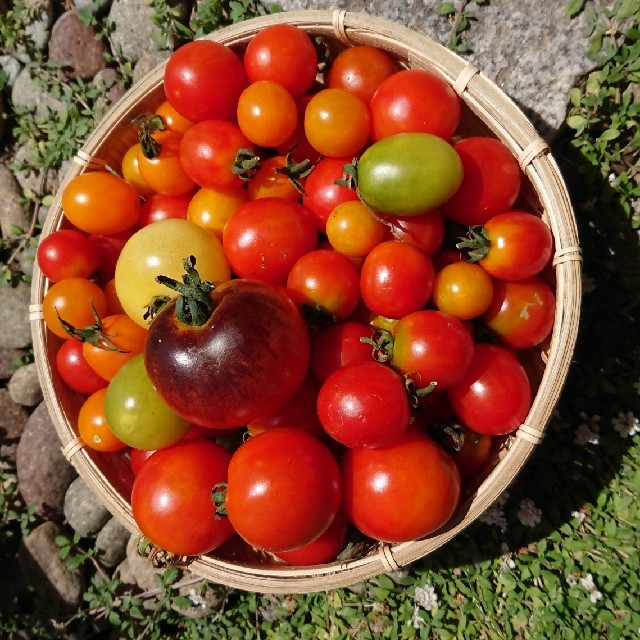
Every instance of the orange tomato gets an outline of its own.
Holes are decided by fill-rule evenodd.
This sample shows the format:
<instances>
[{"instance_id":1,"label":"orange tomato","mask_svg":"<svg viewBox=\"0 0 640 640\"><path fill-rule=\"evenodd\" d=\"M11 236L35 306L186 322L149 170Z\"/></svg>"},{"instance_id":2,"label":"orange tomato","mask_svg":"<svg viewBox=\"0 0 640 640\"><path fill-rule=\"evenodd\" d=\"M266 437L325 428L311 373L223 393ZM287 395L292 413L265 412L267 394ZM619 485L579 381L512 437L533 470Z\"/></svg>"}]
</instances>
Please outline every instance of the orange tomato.
<instances>
[{"instance_id":1,"label":"orange tomato","mask_svg":"<svg viewBox=\"0 0 640 640\"><path fill-rule=\"evenodd\" d=\"M289 178L278 170L287 167L287 161L285 156L280 155L262 160L259 171L247 182L247 189L249 196L252 200L260 198L272 197L276 197L299 201L302 195Z\"/></svg>"},{"instance_id":2,"label":"orange tomato","mask_svg":"<svg viewBox=\"0 0 640 640\"><path fill-rule=\"evenodd\" d=\"M167 101L165 101L156 109L155 113L161 116L166 128L177 133L184 134L194 123L193 121L189 120L182 115Z\"/></svg>"},{"instance_id":3,"label":"orange tomato","mask_svg":"<svg viewBox=\"0 0 640 640\"><path fill-rule=\"evenodd\" d=\"M210 231L221 240L226 223L240 206L249 200L249 195L243 187L233 187L226 189L215 189L201 188L192 197L187 209L187 220Z\"/></svg>"},{"instance_id":4,"label":"orange tomato","mask_svg":"<svg viewBox=\"0 0 640 640\"><path fill-rule=\"evenodd\" d=\"M129 148L125 154L122 161L121 166L122 175L126 182L132 185L142 197L146 198L154 192L141 175L138 160L138 155L141 151L141 145L137 143Z\"/></svg>"},{"instance_id":5,"label":"orange tomato","mask_svg":"<svg viewBox=\"0 0 640 640\"><path fill-rule=\"evenodd\" d=\"M128 446L117 438L111 431L107 423L104 413L104 400L106 393L106 387L97 391L87 398L81 408L78 417L78 431L80 436L87 446L95 450L105 452L112 452L122 450Z\"/></svg>"}]
</instances>

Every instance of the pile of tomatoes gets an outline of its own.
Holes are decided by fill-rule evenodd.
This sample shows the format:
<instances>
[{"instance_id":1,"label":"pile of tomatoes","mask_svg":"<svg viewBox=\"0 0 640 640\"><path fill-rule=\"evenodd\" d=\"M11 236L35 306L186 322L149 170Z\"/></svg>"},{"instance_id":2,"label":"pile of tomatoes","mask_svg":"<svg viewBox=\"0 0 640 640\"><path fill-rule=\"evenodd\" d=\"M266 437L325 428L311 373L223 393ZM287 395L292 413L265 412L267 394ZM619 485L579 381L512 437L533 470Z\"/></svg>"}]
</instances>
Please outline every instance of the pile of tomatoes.
<instances>
[{"instance_id":1,"label":"pile of tomatoes","mask_svg":"<svg viewBox=\"0 0 640 640\"><path fill-rule=\"evenodd\" d=\"M544 341L552 330L555 300L548 276L553 236L540 217L518 205L521 175L517 162L502 142L486 136L460 137L460 98L443 79L427 71L400 68L386 52L369 46L349 47L319 64L318 48L305 31L282 23L262 29L240 54L218 43L202 40L183 45L167 62L164 81L165 100L153 114L141 114L134 122L141 135L114 170L86 172L70 181L61 196L66 223L41 241L36 260L51 284L43 300L44 323L61 340L55 361L61 379L83 399L76 428L87 446L103 452L123 451L133 470L132 511L140 530L158 547L184 557L244 546L291 564L318 564L337 559L353 527L373 541L404 542L427 536L447 523L474 477L489 465L494 440L517 429L529 412L533 389L520 357Z\"/></svg>"}]
</instances>

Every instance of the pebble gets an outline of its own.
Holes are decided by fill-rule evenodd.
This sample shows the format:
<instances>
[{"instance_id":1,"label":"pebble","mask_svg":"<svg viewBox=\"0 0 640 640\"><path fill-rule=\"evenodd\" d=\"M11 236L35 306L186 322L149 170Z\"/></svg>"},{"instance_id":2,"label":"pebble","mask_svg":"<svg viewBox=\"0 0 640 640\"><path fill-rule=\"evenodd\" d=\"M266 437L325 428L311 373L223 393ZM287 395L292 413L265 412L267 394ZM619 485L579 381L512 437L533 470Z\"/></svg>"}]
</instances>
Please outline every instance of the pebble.
<instances>
[{"instance_id":1,"label":"pebble","mask_svg":"<svg viewBox=\"0 0 640 640\"><path fill-rule=\"evenodd\" d=\"M34 165L33 152L28 144L18 146L14 154L14 162L19 168L16 169L14 174L18 183L23 190L32 192L38 196L42 196L49 192L55 192L58 186L57 177L57 171L50 169L46 171L42 169L37 171L32 169Z\"/></svg>"},{"instance_id":2,"label":"pebble","mask_svg":"<svg viewBox=\"0 0 640 640\"><path fill-rule=\"evenodd\" d=\"M18 445L27 421L28 415L25 409L11 399L9 392L6 388L0 388L0 457L4 460L10 460L15 462L16 458Z\"/></svg>"},{"instance_id":3,"label":"pebble","mask_svg":"<svg viewBox=\"0 0 640 640\"><path fill-rule=\"evenodd\" d=\"M18 200L22 193L19 183L10 169L0 163L0 233L3 239L11 239L19 236L18 229L23 231L29 228L29 217Z\"/></svg>"},{"instance_id":4,"label":"pebble","mask_svg":"<svg viewBox=\"0 0 640 640\"><path fill-rule=\"evenodd\" d=\"M53 423L47 410L46 404L42 402L33 412L27 421L17 449L16 462L17 475L21 494L26 505L35 505L37 514L45 519L61 520L63 516L63 508L66 490L77 475L75 470L62 453L59 439Z\"/></svg>"},{"instance_id":5,"label":"pebble","mask_svg":"<svg viewBox=\"0 0 640 640\"><path fill-rule=\"evenodd\" d=\"M89 537L97 535L110 519L111 515L108 510L98 499L82 477L78 476L68 487L64 500L63 512L68 523L80 537Z\"/></svg>"},{"instance_id":6,"label":"pebble","mask_svg":"<svg viewBox=\"0 0 640 640\"><path fill-rule=\"evenodd\" d=\"M31 329L28 316L30 299L30 285L25 282L19 282L16 288L0 282L0 298L3 302L0 306L0 348L13 348L20 349L28 347L31 343Z\"/></svg>"},{"instance_id":7,"label":"pebble","mask_svg":"<svg viewBox=\"0 0 640 640\"><path fill-rule=\"evenodd\" d=\"M25 29L27 35L35 46L38 51L44 52L50 37L50 32L53 20L53 0L22 0L22 4L33 17ZM16 57L23 62L29 62L30 58L24 46L20 45L15 53Z\"/></svg>"},{"instance_id":8,"label":"pebble","mask_svg":"<svg viewBox=\"0 0 640 640\"><path fill-rule=\"evenodd\" d=\"M16 78L11 94L11 99L14 106L24 107L28 109L35 109L35 119L46 120L50 111L56 112L61 116L66 112L67 108L64 103L45 90L36 83L31 75L33 67L32 65L25 65Z\"/></svg>"},{"instance_id":9,"label":"pebble","mask_svg":"<svg viewBox=\"0 0 640 640\"><path fill-rule=\"evenodd\" d=\"M40 403L43 399L43 394L38 375L37 365L33 362L17 369L8 384L7 389L13 402L19 405L29 407L33 407Z\"/></svg>"},{"instance_id":10,"label":"pebble","mask_svg":"<svg viewBox=\"0 0 640 640\"><path fill-rule=\"evenodd\" d=\"M115 567L121 563L126 557L126 548L132 533L115 517L111 517L97 534L95 542L95 548L98 560L106 567Z\"/></svg>"},{"instance_id":11,"label":"pebble","mask_svg":"<svg viewBox=\"0 0 640 640\"><path fill-rule=\"evenodd\" d=\"M94 77L93 81L96 86L104 86L106 90L106 101L108 106L112 106L125 94L125 90L118 81L118 72L114 69L110 68L106 68L99 71Z\"/></svg>"},{"instance_id":12,"label":"pebble","mask_svg":"<svg viewBox=\"0 0 640 640\"><path fill-rule=\"evenodd\" d=\"M21 62L16 57L9 55L0 55L0 69L5 72L7 86L11 89L14 85L17 77L22 67Z\"/></svg>"},{"instance_id":13,"label":"pebble","mask_svg":"<svg viewBox=\"0 0 640 640\"><path fill-rule=\"evenodd\" d=\"M25 355L25 351L21 349L7 348L0 348L0 381L9 380L13 374L16 360L21 358Z\"/></svg>"},{"instance_id":14,"label":"pebble","mask_svg":"<svg viewBox=\"0 0 640 640\"><path fill-rule=\"evenodd\" d=\"M152 71L158 66L170 58L171 52L167 51L145 51L142 55L134 67L132 75L132 81L136 83L142 80L146 75Z\"/></svg>"}]
</instances>

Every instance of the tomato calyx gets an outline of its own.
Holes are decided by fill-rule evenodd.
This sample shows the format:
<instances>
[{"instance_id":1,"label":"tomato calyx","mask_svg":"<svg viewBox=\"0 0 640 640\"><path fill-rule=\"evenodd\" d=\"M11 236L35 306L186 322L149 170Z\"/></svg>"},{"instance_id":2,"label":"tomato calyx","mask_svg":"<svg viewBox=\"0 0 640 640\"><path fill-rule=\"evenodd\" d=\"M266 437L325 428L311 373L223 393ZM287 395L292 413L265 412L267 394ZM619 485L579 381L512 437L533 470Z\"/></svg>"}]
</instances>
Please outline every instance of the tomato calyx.
<instances>
[{"instance_id":1,"label":"tomato calyx","mask_svg":"<svg viewBox=\"0 0 640 640\"><path fill-rule=\"evenodd\" d=\"M92 301L91 306L95 323L81 328L77 328L62 318L56 307L56 314L65 332L72 338L80 342L86 342L97 348L107 351L112 351L122 353L129 353L129 351L121 349L109 339L118 335L105 333L102 321L97 312Z\"/></svg>"},{"instance_id":2,"label":"tomato calyx","mask_svg":"<svg viewBox=\"0 0 640 640\"><path fill-rule=\"evenodd\" d=\"M380 329L375 331L371 337L361 337L359 341L369 344L373 347L372 354L373 359L378 362L383 364L392 359L394 339L392 333L385 329Z\"/></svg>"},{"instance_id":3,"label":"tomato calyx","mask_svg":"<svg viewBox=\"0 0 640 640\"><path fill-rule=\"evenodd\" d=\"M154 568L161 568L176 567L182 569L187 569L193 558L189 556L179 555L165 550L152 543L147 537L141 535L137 541L137 551L139 555L149 560Z\"/></svg>"},{"instance_id":4,"label":"tomato calyx","mask_svg":"<svg viewBox=\"0 0 640 640\"><path fill-rule=\"evenodd\" d=\"M154 321L158 314L171 299L169 296L154 296L149 304L147 305L145 313L143 315L143 319L150 325Z\"/></svg>"},{"instance_id":5,"label":"tomato calyx","mask_svg":"<svg viewBox=\"0 0 640 640\"><path fill-rule=\"evenodd\" d=\"M484 259L490 250L491 244L488 234L484 226L479 225L470 226L466 237L462 238L460 242L455 245L457 249L463 250L467 252L468 260L474 262Z\"/></svg>"},{"instance_id":6,"label":"tomato calyx","mask_svg":"<svg viewBox=\"0 0 640 640\"><path fill-rule=\"evenodd\" d=\"M261 160L260 156L250 149L243 148L238 150L233 164L231 170L235 175L239 176L242 181L249 181L257 173L261 165Z\"/></svg>"},{"instance_id":7,"label":"tomato calyx","mask_svg":"<svg viewBox=\"0 0 640 640\"><path fill-rule=\"evenodd\" d=\"M211 493L211 499L216 508L215 511L215 518L218 519L228 516L226 508L226 492L228 484L227 482L219 482L213 486Z\"/></svg>"},{"instance_id":8,"label":"tomato calyx","mask_svg":"<svg viewBox=\"0 0 640 640\"><path fill-rule=\"evenodd\" d=\"M416 374L413 372L408 372L403 377L410 405L412 409L420 409L423 405L422 399L435 390L438 382L432 381L425 387L418 387L417 382L411 376Z\"/></svg>"},{"instance_id":9,"label":"tomato calyx","mask_svg":"<svg viewBox=\"0 0 640 640\"><path fill-rule=\"evenodd\" d=\"M314 306L303 302L300 307L301 314L306 324L310 334L315 334L325 329L334 324L338 321L337 317L329 312L326 308L319 304Z\"/></svg>"},{"instance_id":10,"label":"tomato calyx","mask_svg":"<svg viewBox=\"0 0 640 640\"><path fill-rule=\"evenodd\" d=\"M157 158L161 152L162 146L153 136L153 134L166 129L166 127L162 117L156 114L143 114L131 120L133 124L139 127L138 137L144 156L149 159Z\"/></svg>"},{"instance_id":11,"label":"tomato calyx","mask_svg":"<svg viewBox=\"0 0 640 640\"><path fill-rule=\"evenodd\" d=\"M293 161L292 156L293 149L286 154L286 166L275 170L275 173L281 174L287 177L287 178L301 195L307 195L303 186L301 180L309 175L314 168L317 162L312 164L309 159L305 159L297 163Z\"/></svg>"},{"instance_id":12,"label":"tomato calyx","mask_svg":"<svg viewBox=\"0 0 640 640\"><path fill-rule=\"evenodd\" d=\"M465 430L463 426L455 419L449 419L437 418L429 422L429 431L436 441L448 451L453 452L460 452L465 443L467 437L473 445L479 443L479 436L470 430Z\"/></svg>"}]
</instances>

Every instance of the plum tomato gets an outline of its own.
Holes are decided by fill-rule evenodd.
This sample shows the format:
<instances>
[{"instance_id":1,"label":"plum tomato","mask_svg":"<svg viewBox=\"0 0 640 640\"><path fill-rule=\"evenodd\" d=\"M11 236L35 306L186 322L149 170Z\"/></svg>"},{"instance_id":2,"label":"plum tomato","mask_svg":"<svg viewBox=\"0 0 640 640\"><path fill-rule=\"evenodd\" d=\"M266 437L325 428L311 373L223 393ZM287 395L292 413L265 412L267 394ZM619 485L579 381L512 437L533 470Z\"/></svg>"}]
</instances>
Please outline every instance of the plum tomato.
<instances>
[{"instance_id":1,"label":"plum tomato","mask_svg":"<svg viewBox=\"0 0 640 640\"><path fill-rule=\"evenodd\" d=\"M102 388L107 387L107 381L96 373L92 369L87 362L82 352L84 344L72 338L68 338L60 347L56 353L56 370L65 384L75 391L84 395L90 395Z\"/></svg>"},{"instance_id":2,"label":"plum tomato","mask_svg":"<svg viewBox=\"0 0 640 640\"><path fill-rule=\"evenodd\" d=\"M350 449L345 452L341 464L344 512L357 529L367 536L380 541L392 543L408 542L430 534L447 523L454 513L461 496L461 481L459 472L453 460L432 438L417 428L410 427L402 436L387 445L373 449Z\"/></svg>"},{"instance_id":3,"label":"plum tomato","mask_svg":"<svg viewBox=\"0 0 640 640\"><path fill-rule=\"evenodd\" d=\"M263 432L250 438L236 450L230 462L225 501L226 511L231 524L240 536L253 546L266 551L277 552L294 550L313 542L328 529L340 509L341 497L340 470L330 450L314 436L300 429L283 427Z\"/></svg>"},{"instance_id":4,"label":"plum tomato","mask_svg":"<svg viewBox=\"0 0 640 640\"><path fill-rule=\"evenodd\" d=\"M466 262L455 262L444 267L436 274L433 289L433 300L435 305L439 310L454 316L462 320L468 320L478 317L486 311L491 303L494 291L493 280L489 274L477 264Z\"/></svg>"},{"instance_id":5,"label":"plum tomato","mask_svg":"<svg viewBox=\"0 0 640 640\"><path fill-rule=\"evenodd\" d=\"M455 413L462 422L478 433L489 435L502 435L512 432L520 426L526 417L531 405L532 395L529 380L523 367L516 357L504 348L496 345L480 343L475 346L472 360L463 377L447 390L448 398Z\"/></svg>"},{"instance_id":6,"label":"plum tomato","mask_svg":"<svg viewBox=\"0 0 640 640\"><path fill-rule=\"evenodd\" d=\"M216 443L203 440L181 442L153 454L140 469L134 481L131 497L131 506L134 518L142 533L153 543L162 549L178 555L192 556L210 552L231 538L234 532L228 519L217 515L212 493L216 486L226 481L231 453Z\"/></svg>"},{"instance_id":7,"label":"plum tomato","mask_svg":"<svg viewBox=\"0 0 640 640\"><path fill-rule=\"evenodd\" d=\"M404 379L390 368L378 362L370 361L346 365L333 372L323 383L318 394L317 409L320 421L327 434L340 443L350 448L372 448L382 446L400 437L409 426L410 406Z\"/></svg>"},{"instance_id":8,"label":"plum tomato","mask_svg":"<svg viewBox=\"0 0 640 640\"><path fill-rule=\"evenodd\" d=\"M72 229L60 229L42 238L37 249L36 258L39 267L42 272L52 283L70 277L89 278L97 270L99 263L99 255L98 250L87 235Z\"/></svg>"},{"instance_id":9,"label":"plum tomato","mask_svg":"<svg viewBox=\"0 0 640 640\"><path fill-rule=\"evenodd\" d=\"M187 193L175 196L156 193L149 196L142 205L141 209L140 226L142 227L152 223L170 218L187 219L188 207L192 197L192 191Z\"/></svg>"},{"instance_id":10,"label":"plum tomato","mask_svg":"<svg viewBox=\"0 0 640 640\"><path fill-rule=\"evenodd\" d=\"M353 258L363 258L377 245L383 240L385 233L385 225L375 218L359 200L341 203L332 211L327 220L326 227L326 235L331 246L337 251Z\"/></svg>"},{"instance_id":11,"label":"plum tomato","mask_svg":"<svg viewBox=\"0 0 640 640\"><path fill-rule=\"evenodd\" d=\"M104 405L107 388L103 388L96 391L85 400L81 407L78 415L77 424L79 435L88 447L97 451L108 452L119 451L124 449L128 446L115 436L107 423L104 410Z\"/></svg>"}]
</instances>

